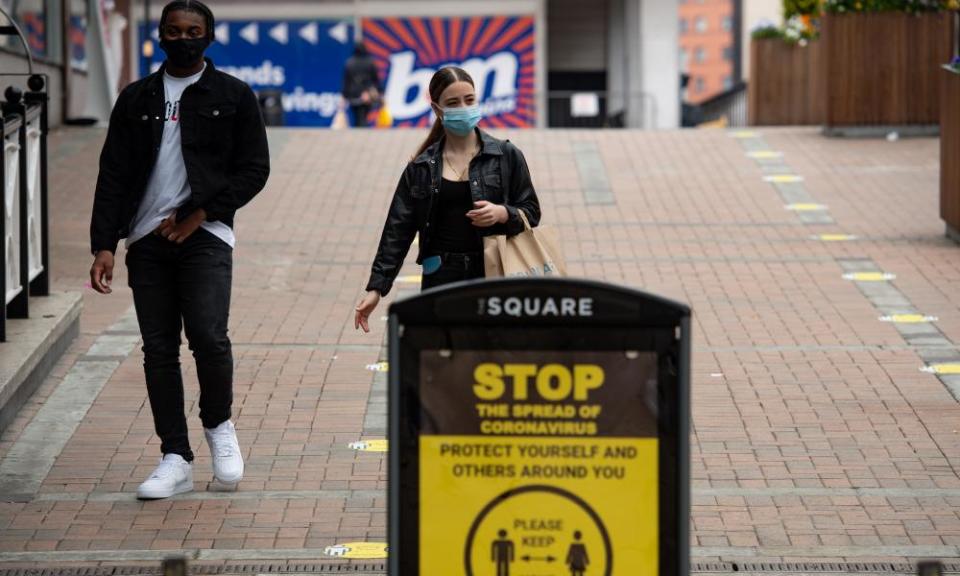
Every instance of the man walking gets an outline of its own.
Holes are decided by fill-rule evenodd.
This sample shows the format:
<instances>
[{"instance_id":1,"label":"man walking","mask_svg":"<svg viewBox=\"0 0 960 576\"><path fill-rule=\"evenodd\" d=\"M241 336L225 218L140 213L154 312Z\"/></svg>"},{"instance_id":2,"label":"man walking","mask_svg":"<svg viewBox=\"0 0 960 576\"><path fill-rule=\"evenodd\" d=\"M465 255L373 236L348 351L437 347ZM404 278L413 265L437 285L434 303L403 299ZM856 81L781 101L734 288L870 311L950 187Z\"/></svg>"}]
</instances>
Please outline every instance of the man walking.
<instances>
[{"instance_id":1,"label":"man walking","mask_svg":"<svg viewBox=\"0 0 960 576\"><path fill-rule=\"evenodd\" d=\"M343 96L350 106L353 119L353 127L367 127L369 113L373 108L381 103L380 79L375 62L362 42L358 42L355 46L353 55L347 61L345 65L343 84Z\"/></svg>"},{"instance_id":2,"label":"man walking","mask_svg":"<svg viewBox=\"0 0 960 576\"><path fill-rule=\"evenodd\" d=\"M246 84L217 70L203 54L214 38L214 16L208 7L197 0L175 0L164 7L160 23L160 45L168 57L159 71L125 88L116 102L102 153L91 224L91 242L95 260L90 272L93 289L104 294L110 294L115 251L121 238L126 238L128 275L143 340L145 378L156 431L161 440L162 462L138 489L139 499L164 498L193 489L192 465L193 455L189 442L179 358L181 328L185 332L198 369L200 417L213 460L213 476L222 483L235 484L243 477L244 463L231 418L233 374L233 356L227 332L232 279L233 224L235 212L263 189L269 174L269 153L264 125L255 95Z\"/></svg>"}]
</instances>

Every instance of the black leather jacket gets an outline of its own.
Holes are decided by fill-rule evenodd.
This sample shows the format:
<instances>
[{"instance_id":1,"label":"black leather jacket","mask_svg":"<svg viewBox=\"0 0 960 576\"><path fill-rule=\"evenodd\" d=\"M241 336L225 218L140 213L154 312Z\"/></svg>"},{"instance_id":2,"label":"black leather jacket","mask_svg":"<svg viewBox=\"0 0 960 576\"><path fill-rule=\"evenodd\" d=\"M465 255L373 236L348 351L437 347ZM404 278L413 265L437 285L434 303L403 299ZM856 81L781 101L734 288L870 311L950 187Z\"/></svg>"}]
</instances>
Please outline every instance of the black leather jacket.
<instances>
[{"instance_id":1,"label":"black leather jacket","mask_svg":"<svg viewBox=\"0 0 960 576\"><path fill-rule=\"evenodd\" d=\"M396 189L383 230L369 281L366 289L378 291L385 296L391 289L415 236L419 233L420 244L417 262L422 263L423 257L431 252L432 230L443 170L442 156L443 144L443 139L431 146L406 166ZM499 140L478 129L482 147L480 153L469 165L469 178L473 200L505 205L509 215L507 223L477 229L480 235L516 235L525 229L518 211L522 208L532 227L538 226L540 218L540 206L525 159L521 151L508 140Z\"/></svg>"},{"instance_id":2,"label":"black leather jacket","mask_svg":"<svg viewBox=\"0 0 960 576\"><path fill-rule=\"evenodd\" d=\"M232 227L235 211L247 203L265 186L270 170L267 136L256 96L247 84L216 69L208 58L206 68L200 79L184 91L180 104L181 147L192 195L189 201L178 210L177 219L181 220L199 208L205 208L208 221L220 221ZM126 237L159 153L165 120L164 71L157 72L128 86L120 94L112 112L107 137L102 150L90 232L92 253L104 250L115 252L120 239Z\"/></svg>"}]
</instances>

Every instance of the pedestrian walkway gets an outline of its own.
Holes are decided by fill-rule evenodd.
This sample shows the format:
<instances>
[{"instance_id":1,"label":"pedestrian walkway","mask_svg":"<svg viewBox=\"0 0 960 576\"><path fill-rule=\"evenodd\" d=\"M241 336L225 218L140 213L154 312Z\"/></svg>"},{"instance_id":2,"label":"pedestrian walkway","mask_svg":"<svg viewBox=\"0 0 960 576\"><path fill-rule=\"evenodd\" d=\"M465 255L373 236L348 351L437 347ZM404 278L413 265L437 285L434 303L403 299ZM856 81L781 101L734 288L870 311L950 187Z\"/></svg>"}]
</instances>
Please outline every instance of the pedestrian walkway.
<instances>
[{"instance_id":1,"label":"pedestrian walkway","mask_svg":"<svg viewBox=\"0 0 960 576\"><path fill-rule=\"evenodd\" d=\"M960 285L960 246L945 239L938 211L938 142L932 139L887 141L825 139L809 129L746 132L526 131L508 134L526 153L544 209L544 221L560 226L571 274L637 287L687 302L694 310L691 554L696 567L765 571L760 562L897 563L932 557L960 560ZM214 485L197 413L195 374L188 350L183 351L192 440L197 454L195 492L165 501L137 502L134 491L159 458L142 376L142 360L124 267L118 266L112 297L85 292L81 335L0 442L0 490L9 502L0 503L0 571L16 567L149 565L176 551L210 565L273 564L309 571L321 562L354 562L376 571L383 563L356 558L359 543L368 543L368 557L383 556L386 518L385 416L384 330L381 320L367 336L353 330L353 308L361 293L393 187L422 133L276 130L270 132L274 170L268 187L239 217L231 327L236 359L235 420L247 461L246 477L235 492ZM88 281L87 231L102 130L64 130L51 137L51 231L54 288L78 290ZM418 271L411 261L391 299L416 291Z\"/></svg>"}]
</instances>

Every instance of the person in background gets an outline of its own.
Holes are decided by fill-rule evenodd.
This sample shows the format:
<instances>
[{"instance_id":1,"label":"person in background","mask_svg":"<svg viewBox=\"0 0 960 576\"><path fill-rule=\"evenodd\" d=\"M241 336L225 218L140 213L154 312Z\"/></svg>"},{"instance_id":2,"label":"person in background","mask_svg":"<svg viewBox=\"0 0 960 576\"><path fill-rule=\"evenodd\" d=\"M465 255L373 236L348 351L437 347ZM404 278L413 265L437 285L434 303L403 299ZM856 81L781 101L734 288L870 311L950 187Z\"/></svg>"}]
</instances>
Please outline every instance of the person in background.
<instances>
[{"instance_id":1,"label":"person in background","mask_svg":"<svg viewBox=\"0 0 960 576\"><path fill-rule=\"evenodd\" d=\"M362 42L358 42L355 46L353 55L348 58L345 66L343 84L343 96L350 107L353 119L353 127L368 127L368 116L372 109L381 102L381 84L377 68L373 59Z\"/></svg>"},{"instance_id":2,"label":"person in background","mask_svg":"<svg viewBox=\"0 0 960 576\"><path fill-rule=\"evenodd\" d=\"M435 73L429 86L432 107L437 119L430 133L402 174L386 219L364 298L355 309L355 326L369 333L369 317L380 301L390 290L415 237L419 232L420 250L417 261L423 268L422 289L428 289L449 283L484 278L483 237L493 235L517 235L525 230L521 210L532 227L538 226L541 214L539 203L523 153L510 141L497 139L477 127L482 115L473 79L463 68L445 67Z\"/></svg>"},{"instance_id":3,"label":"person in background","mask_svg":"<svg viewBox=\"0 0 960 576\"><path fill-rule=\"evenodd\" d=\"M143 342L146 387L162 454L160 464L138 488L139 499L163 498L193 490L192 463L194 456L189 442L179 355L183 328L196 362L200 391L200 417L212 458L214 477L225 485L240 482L245 468L231 415L233 396L233 355L227 332L231 293L234 214L264 188L270 171L268 144L257 98L247 84L218 70L203 54L214 38L214 16L208 7L197 0L175 0L164 7L160 22L160 44L168 57L159 71L124 88L115 105L101 156L90 231L94 261L89 275L94 290L110 295L116 249L121 238L126 238L128 276Z\"/></svg>"}]
</instances>

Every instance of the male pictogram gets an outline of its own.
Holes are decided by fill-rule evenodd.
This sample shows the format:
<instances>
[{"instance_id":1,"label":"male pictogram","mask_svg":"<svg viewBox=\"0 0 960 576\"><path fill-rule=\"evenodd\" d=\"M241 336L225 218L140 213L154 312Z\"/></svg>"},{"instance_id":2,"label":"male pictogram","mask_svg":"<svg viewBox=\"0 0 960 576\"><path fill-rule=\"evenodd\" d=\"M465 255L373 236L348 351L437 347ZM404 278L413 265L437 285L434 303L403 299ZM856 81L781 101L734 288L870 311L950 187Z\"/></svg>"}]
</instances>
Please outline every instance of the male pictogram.
<instances>
[{"instance_id":1,"label":"male pictogram","mask_svg":"<svg viewBox=\"0 0 960 576\"><path fill-rule=\"evenodd\" d=\"M498 533L498 539L493 542L491 550L492 560L496 565L496 576L509 576L510 572L510 564L514 562L515 558L515 547L513 542L507 538L507 531L501 529Z\"/></svg>"},{"instance_id":2,"label":"male pictogram","mask_svg":"<svg viewBox=\"0 0 960 576\"><path fill-rule=\"evenodd\" d=\"M570 570L572 576L584 576L589 563L589 559L586 547L581 541L582 535L580 531L575 531L574 536L575 542L570 545L566 559L566 563Z\"/></svg>"}]
</instances>

